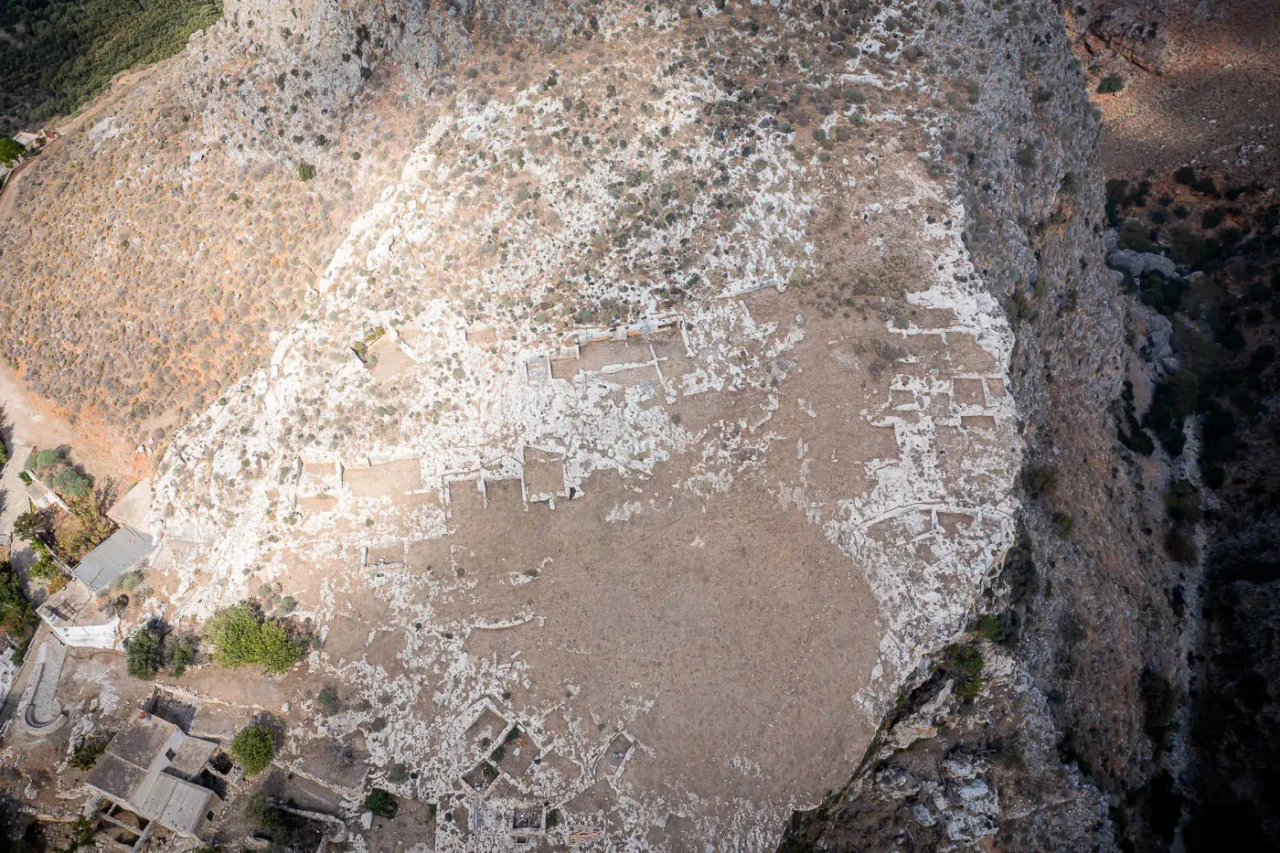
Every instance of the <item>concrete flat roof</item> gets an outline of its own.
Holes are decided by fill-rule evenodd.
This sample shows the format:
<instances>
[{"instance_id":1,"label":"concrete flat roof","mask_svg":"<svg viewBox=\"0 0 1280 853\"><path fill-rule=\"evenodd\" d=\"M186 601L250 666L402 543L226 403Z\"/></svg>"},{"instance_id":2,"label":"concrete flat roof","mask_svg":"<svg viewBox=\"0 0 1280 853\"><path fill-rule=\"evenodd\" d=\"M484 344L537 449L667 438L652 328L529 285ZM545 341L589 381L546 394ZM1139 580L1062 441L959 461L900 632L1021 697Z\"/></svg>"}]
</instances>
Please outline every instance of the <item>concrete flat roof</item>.
<instances>
[{"instance_id":1,"label":"concrete flat roof","mask_svg":"<svg viewBox=\"0 0 1280 853\"><path fill-rule=\"evenodd\" d=\"M205 821L206 813L214 807L217 797L213 791L172 776L163 777L173 782L163 810L157 819L162 825L197 836L202 825Z\"/></svg>"},{"instance_id":2,"label":"concrete flat roof","mask_svg":"<svg viewBox=\"0 0 1280 853\"><path fill-rule=\"evenodd\" d=\"M155 545L149 536L131 527L123 527L82 559L75 569L75 573L90 589L99 590L109 587L116 578L133 568L155 549Z\"/></svg>"},{"instance_id":3,"label":"concrete flat roof","mask_svg":"<svg viewBox=\"0 0 1280 853\"><path fill-rule=\"evenodd\" d=\"M76 626L94 626L107 625L119 620L115 615L104 612L98 608L98 601L87 585L77 579L72 581L64 588L50 597L37 608L37 614L53 627Z\"/></svg>"},{"instance_id":4,"label":"concrete flat roof","mask_svg":"<svg viewBox=\"0 0 1280 853\"><path fill-rule=\"evenodd\" d=\"M114 799L128 803L146 778L146 770L108 752L101 756L86 782Z\"/></svg>"},{"instance_id":5,"label":"concrete flat roof","mask_svg":"<svg viewBox=\"0 0 1280 853\"><path fill-rule=\"evenodd\" d=\"M170 763L169 770L188 779L197 777L212 757L217 747L216 743L193 737L186 737Z\"/></svg>"},{"instance_id":6,"label":"concrete flat roof","mask_svg":"<svg viewBox=\"0 0 1280 853\"><path fill-rule=\"evenodd\" d=\"M144 533L150 533L148 519L152 497L151 481L147 479L137 483L113 506L106 512L109 518L123 527L129 527Z\"/></svg>"}]
</instances>

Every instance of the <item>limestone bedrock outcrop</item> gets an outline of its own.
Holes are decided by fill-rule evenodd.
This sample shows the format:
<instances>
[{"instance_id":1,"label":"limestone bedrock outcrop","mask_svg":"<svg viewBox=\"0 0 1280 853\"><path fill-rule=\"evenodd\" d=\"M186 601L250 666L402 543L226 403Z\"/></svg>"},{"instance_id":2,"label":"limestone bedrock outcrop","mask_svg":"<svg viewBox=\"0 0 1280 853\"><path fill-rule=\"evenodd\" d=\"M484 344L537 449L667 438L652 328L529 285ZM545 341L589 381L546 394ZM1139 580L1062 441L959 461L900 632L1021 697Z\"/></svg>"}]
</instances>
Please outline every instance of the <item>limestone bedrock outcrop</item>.
<instances>
[{"instance_id":1,"label":"limestone bedrock outcrop","mask_svg":"<svg viewBox=\"0 0 1280 853\"><path fill-rule=\"evenodd\" d=\"M1146 253L1128 249L1119 249L1108 254L1106 261L1108 265L1114 269L1121 270L1137 278L1149 272L1156 272L1168 278L1174 277L1177 273L1177 266L1171 258L1154 253Z\"/></svg>"}]
</instances>

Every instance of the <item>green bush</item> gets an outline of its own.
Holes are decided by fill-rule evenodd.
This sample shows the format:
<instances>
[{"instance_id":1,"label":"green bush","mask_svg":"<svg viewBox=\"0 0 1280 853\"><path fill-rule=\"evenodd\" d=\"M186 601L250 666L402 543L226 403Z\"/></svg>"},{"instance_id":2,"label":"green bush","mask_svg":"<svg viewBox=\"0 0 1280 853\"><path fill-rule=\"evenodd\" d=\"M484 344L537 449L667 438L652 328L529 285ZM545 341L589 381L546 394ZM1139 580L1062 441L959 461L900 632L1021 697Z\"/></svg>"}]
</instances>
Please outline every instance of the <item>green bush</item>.
<instances>
[{"instance_id":1,"label":"green bush","mask_svg":"<svg viewBox=\"0 0 1280 853\"><path fill-rule=\"evenodd\" d=\"M1177 523L1198 524L1202 518L1199 490L1186 478L1175 481L1164 495L1164 502L1167 513Z\"/></svg>"},{"instance_id":2,"label":"green bush","mask_svg":"<svg viewBox=\"0 0 1280 853\"><path fill-rule=\"evenodd\" d=\"M365 809L377 816L389 818L394 816L398 810L398 803L392 794L382 788L373 788L366 797L363 804Z\"/></svg>"},{"instance_id":3,"label":"green bush","mask_svg":"<svg viewBox=\"0 0 1280 853\"><path fill-rule=\"evenodd\" d=\"M1166 316L1170 317L1180 310L1187 287L1186 281L1177 278L1167 279L1155 272L1151 272L1141 278L1139 297L1142 302Z\"/></svg>"},{"instance_id":4,"label":"green bush","mask_svg":"<svg viewBox=\"0 0 1280 853\"><path fill-rule=\"evenodd\" d=\"M249 665L258 665L273 673L284 673L302 656L301 648L293 640L284 626L276 620L264 619L258 611L247 605L237 605L217 614L206 629L206 638L214 647L214 661L223 666L237 668Z\"/></svg>"},{"instance_id":5,"label":"green bush","mask_svg":"<svg viewBox=\"0 0 1280 853\"><path fill-rule=\"evenodd\" d=\"M1142 425L1155 434L1170 456L1179 456L1188 440L1183 430L1183 423L1197 408L1201 399L1197 375L1186 369L1179 371L1156 386L1156 392L1152 394L1150 407L1142 420Z\"/></svg>"},{"instance_id":6,"label":"green bush","mask_svg":"<svg viewBox=\"0 0 1280 853\"><path fill-rule=\"evenodd\" d=\"M1142 673L1140 679L1140 688L1144 709L1144 723L1147 731L1154 734L1170 725L1176 713L1179 701L1178 690L1169 679L1147 667Z\"/></svg>"},{"instance_id":7,"label":"green bush","mask_svg":"<svg viewBox=\"0 0 1280 853\"><path fill-rule=\"evenodd\" d=\"M1169 393L1169 401L1175 414L1183 418L1195 411L1199 403L1199 378L1192 371L1183 369L1172 375L1161 384L1160 388L1166 388Z\"/></svg>"},{"instance_id":8,"label":"green bush","mask_svg":"<svg viewBox=\"0 0 1280 853\"><path fill-rule=\"evenodd\" d=\"M330 686L326 686L321 690L317 696L317 702L325 713L326 715L331 716L336 715L341 709L341 702L336 690Z\"/></svg>"},{"instance_id":9,"label":"green bush","mask_svg":"<svg viewBox=\"0 0 1280 853\"><path fill-rule=\"evenodd\" d=\"M175 638L167 645L166 656L168 660L166 668L168 672L176 678L182 676L190 665L194 662L197 645L195 637L184 635Z\"/></svg>"},{"instance_id":10,"label":"green bush","mask_svg":"<svg viewBox=\"0 0 1280 853\"><path fill-rule=\"evenodd\" d=\"M1167 231L1170 241L1170 257L1178 266L1195 269L1201 267L1208 257L1208 244L1203 236L1184 225L1176 225ZM1174 212L1175 216L1185 216L1188 211L1184 208L1175 208Z\"/></svg>"},{"instance_id":11,"label":"green bush","mask_svg":"<svg viewBox=\"0 0 1280 853\"><path fill-rule=\"evenodd\" d=\"M1056 491L1058 483L1059 473L1056 466L1050 464L1031 466L1025 471L1024 479L1028 493L1034 498L1051 495Z\"/></svg>"},{"instance_id":12,"label":"green bush","mask_svg":"<svg viewBox=\"0 0 1280 853\"><path fill-rule=\"evenodd\" d=\"M1221 195L1212 177L1204 177L1197 180L1192 186L1193 191L1203 195L1211 196L1218 199Z\"/></svg>"},{"instance_id":13,"label":"green bush","mask_svg":"<svg viewBox=\"0 0 1280 853\"><path fill-rule=\"evenodd\" d=\"M1006 646L1011 646L1016 644L1019 632L1019 618L1017 613L1013 611L1006 611L999 614L988 614L981 617L974 623L973 630L981 637L991 642Z\"/></svg>"},{"instance_id":14,"label":"green bush","mask_svg":"<svg viewBox=\"0 0 1280 853\"><path fill-rule=\"evenodd\" d=\"M61 849L71 851L75 851L82 847L87 847L92 844L95 831L94 826L87 818L82 816L77 818L71 823L70 840L69 847Z\"/></svg>"},{"instance_id":15,"label":"green bush","mask_svg":"<svg viewBox=\"0 0 1280 853\"><path fill-rule=\"evenodd\" d=\"M36 451L29 457L29 461L27 467L31 470L39 472L65 463L65 455L61 450L55 449L46 449Z\"/></svg>"},{"instance_id":16,"label":"green bush","mask_svg":"<svg viewBox=\"0 0 1280 853\"><path fill-rule=\"evenodd\" d=\"M8 562L0 562L0 624L5 626L15 633L19 633L34 625L37 620L35 612L23 591L19 578Z\"/></svg>"},{"instance_id":17,"label":"green bush","mask_svg":"<svg viewBox=\"0 0 1280 853\"><path fill-rule=\"evenodd\" d=\"M270 766L276 751L276 736L272 730L263 726L251 725L238 732L231 743L231 753L244 767L247 775L255 775Z\"/></svg>"},{"instance_id":18,"label":"green bush","mask_svg":"<svg viewBox=\"0 0 1280 853\"><path fill-rule=\"evenodd\" d=\"M163 636L157 626L150 625L137 631L125 642L127 669L129 675L137 679L152 680L156 676L162 656Z\"/></svg>"},{"instance_id":19,"label":"green bush","mask_svg":"<svg viewBox=\"0 0 1280 853\"><path fill-rule=\"evenodd\" d=\"M51 526L51 515L46 511L33 509L23 513L15 520L12 531L14 536L20 539L31 541L36 540L39 535L49 530Z\"/></svg>"},{"instance_id":20,"label":"green bush","mask_svg":"<svg viewBox=\"0 0 1280 853\"><path fill-rule=\"evenodd\" d=\"M92 492L92 481L87 477L69 468L60 471L54 476L53 487L61 495L74 498L84 497Z\"/></svg>"},{"instance_id":21,"label":"green bush","mask_svg":"<svg viewBox=\"0 0 1280 853\"><path fill-rule=\"evenodd\" d=\"M1141 220L1134 218L1128 218L1122 223L1118 237L1118 244L1120 248L1149 253L1158 253L1162 247L1152 239L1150 229Z\"/></svg>"},{"instance_id":22,"label":"green bush","mask_svg":"<svg viewBox=\"0 0 1280 853\"><path fill-rule=\"evenodd\" d=\"M316 175L316 168L311 164L303 162L298 166L298 174L301 180L306 181L312 180Z\"/></svg>"},{"instance_id":23,"label":"green bush","mask_svg":"<svg viewBox=\"0 0 1280 853\"><path fill-rule=\"evenodd\" d=\"M25 147L12 138L0 136L0 164L8 164L20 157L25 151Z\"/></svg>"},{"instance_id":24,"label":"green bush","mask_svg":"<svg viewBox=\"0 0 1280 853\"><path fill-rule=\"evenodd\" d=\"M1060 537L1065 539L1070 537L1074 528L1074 519L1069 513L1063 512L1055 512L1051 519L1051 523L1056 534Z\"/></svg>"},{"instance_id":25,"label":"green bush","mask_svg":"<svg viewBox=\"0 0 1280 853\"><path fill-rule=\"evenodd\" d=\"M1097 88L1098 94L1113 94L1118 93L1124 89L1125 83L1123 78L1119 75L1109 75L1100 82Z\"/></svg>"},{"instance_id":26,"label":"green bush","mask_svg":"<svg viewBox=\"0 0 1280 853\"><path fill-rule=\"evenodd\" d=\"M113 582L112 586L123 590L127 592L132 591L138 587L142 582L144 578L143 574L138 571L131 571L120 575Z\"/></svg>"},{"instance_id":27,"label":"green bush","mask_svg":"<svg viewBox=\"0 0 1280 853\"><path fill-rule=\"evenodd\" d=\"M978 649L968 645L954 644L946 649L939 668L954 680L954 689L956 697L965 702L971 701L981 692L982 680L981 676L984 665L984 657Z\"/></svg>"},{"instance_id":28,"label":"green bush","mask_svg":"<svg viewBox=\"0 0 1280 853\"><path fill-rule=\"evenodd\" d=\"M62 576L62 571L54 561L51 551L38 539L32 539L31 544L37 555L37 559L28 569L28 577L45 583L49 583Z\"/></svg>"},{"instance_id":29,"label":"green bush","mask_svg":"<svg viewBox=\"0 0 1280 853\"><path fill-rule=\"evenodd\" d=\"M92 494L92 479L72 468L63 451L56 449L45 449L35 451L29 455L24 468L66 498L82 498Z\"/></svg>"},{"instance_id":30,"label":"green bush","mask_svg":"<svg viewBox=\"0 0 1280 853\"><path fill-rule=\"evenodd\" d=\"M1029 610L1040 591L1040 581L1029 537L1025 529L1019 527L1017 543L1007 552L1001 572L1001 578L1008 585L1010 606L1023 611Z\"/></svg>"},{"instance_id":31,"label":"green bush","mask_svg":"<svg viewBox=\"0 0 1280 853\"><path fill-rule=\"evenodd\" d=\"M85 742L74 748L70 762L72 766L78 769L87 771L92 769L106 749L107 744L105 740L94 740Z\"/></svg>"}]
</instances>

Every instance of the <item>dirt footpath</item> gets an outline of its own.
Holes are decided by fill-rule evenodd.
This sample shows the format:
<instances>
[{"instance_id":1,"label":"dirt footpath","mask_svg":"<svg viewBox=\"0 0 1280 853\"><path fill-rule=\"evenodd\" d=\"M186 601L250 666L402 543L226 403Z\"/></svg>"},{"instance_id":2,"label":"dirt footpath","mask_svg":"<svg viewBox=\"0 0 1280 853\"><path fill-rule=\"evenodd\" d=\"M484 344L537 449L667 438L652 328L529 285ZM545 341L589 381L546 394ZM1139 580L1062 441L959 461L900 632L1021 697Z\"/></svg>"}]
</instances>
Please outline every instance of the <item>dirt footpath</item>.
<instances>
[{"instance_id":1,"label":"dirt footpath","mask_svg":"<svg viewBox=\"0 0 1280 853\"><path fill-rule=\"evenodd\" d=\"M0 432L12 454L15 447L56 447L67 445L72 448L72 460L84 466L95 479L111 478L124 485L145 476L150 458L137 456L133 448L114 441L110 433L87 424L73 425L67 417L41 401L14 372L0 364Z\"/></svg>"}]
</instances>

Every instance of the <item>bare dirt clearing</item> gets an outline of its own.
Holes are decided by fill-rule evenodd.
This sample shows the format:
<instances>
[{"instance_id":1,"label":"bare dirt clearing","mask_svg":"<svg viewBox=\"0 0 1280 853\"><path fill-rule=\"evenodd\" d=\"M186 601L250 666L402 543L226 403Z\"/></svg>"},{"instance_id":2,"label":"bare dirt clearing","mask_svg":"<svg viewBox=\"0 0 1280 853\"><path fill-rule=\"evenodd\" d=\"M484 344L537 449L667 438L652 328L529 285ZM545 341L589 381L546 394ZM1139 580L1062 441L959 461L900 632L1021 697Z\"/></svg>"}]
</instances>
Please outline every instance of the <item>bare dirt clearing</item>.
<instances>
[{"instance_id":1,"label":"bare dirt clearing","mask_svg":"<svg viewBox=\"0 0 1280 853\"><path fill-rule=\"evenodd\" d=\"M4 438L10 442L28 447L55 448L69 445L75 449L76 460L96 476L125 483L145 474L150 466L149 460L134 453L132 447L122 446L91 424L72 424L63 412L32 394L24 382L4 366L0 364L0 426L8 430Z\"/></svg>"}]
</instances>

